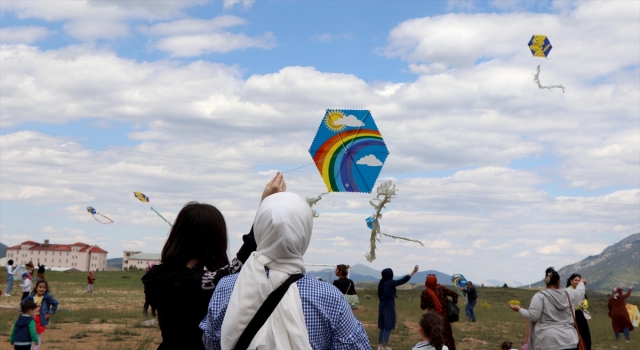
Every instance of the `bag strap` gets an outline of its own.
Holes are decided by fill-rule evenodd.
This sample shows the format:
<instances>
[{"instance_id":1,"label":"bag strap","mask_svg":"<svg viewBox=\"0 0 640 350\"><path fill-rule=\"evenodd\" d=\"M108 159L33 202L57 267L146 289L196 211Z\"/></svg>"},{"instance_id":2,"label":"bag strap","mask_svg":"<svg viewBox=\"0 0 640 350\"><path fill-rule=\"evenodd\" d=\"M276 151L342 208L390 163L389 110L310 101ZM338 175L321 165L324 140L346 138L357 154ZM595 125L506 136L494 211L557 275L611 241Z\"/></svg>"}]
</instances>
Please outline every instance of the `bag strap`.
<instances>
[{"instance_id":1,"label":"bag strap","mask_svg":"<svg viewBox=\"0 0 640 350\"><path fill-rule=\"evenodd\" d=\"M256 334L268 319L288 290L291 284L302 278L304 274L293 274L281 285L278 288L271 292L242 333L234 348L236 350L243 350L247 349Z\"/></svg>"},{"instance_id":2,"label":"bag strap","mask_svg":"<svg viewBox=\"0 0 640 350\"><path fill-rule=\"evenodd\" d=\"M349 294L348 293L352 286L352 283L350 282L349 286L345 294Z\"/></svg>"},{"instance_id":3,"label":"bag strap","mask_svg":"<svg viewBox=\"0 0 640 350\"><path fill-rule=\"evenodd\" d=\"M565 293L569 302L569 311L572 315L574 323L575 330L576 330L579 342L578 344L578 348L580 348L580 342L582 342L583 341L581 336L580 333L579 328L577 324L575 314L573 305L571 302L571 300L567 291L565 289Z\"/></svg>"}]
</instances>

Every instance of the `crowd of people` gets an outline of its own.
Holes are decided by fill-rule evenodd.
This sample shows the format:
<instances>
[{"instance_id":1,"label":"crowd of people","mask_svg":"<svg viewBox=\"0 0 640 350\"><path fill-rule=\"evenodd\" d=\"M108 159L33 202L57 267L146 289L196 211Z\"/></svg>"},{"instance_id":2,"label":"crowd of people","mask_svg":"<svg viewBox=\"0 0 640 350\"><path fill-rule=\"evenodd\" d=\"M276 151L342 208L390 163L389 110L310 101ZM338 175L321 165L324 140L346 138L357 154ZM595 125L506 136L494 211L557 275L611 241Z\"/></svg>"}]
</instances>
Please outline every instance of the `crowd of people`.
<instances>
[{"instance_id":1,"label":"crowd of people","mask_svg":"<svg viewBox=\"0 0 640 350\"><path fill-rule=\"evenodd\" d=\"M282 174L278 173L265 188L252 226L243 239L243 244L232 261L228 260L226 252L228 243L226 222L221 212L212 205L193 202L187 203L178 214L161 253L161 264L150 266L142 279L145 296L145 314L149 305L157 316L162 339L158 349L371 349L370 341L363 325L354 315L346 296L357 294L354 282L348 278L349 265L338 265L335 271L338 278L332 285L319 280L306 272L304 259L313 231L313 214L305 198L287 192ZM512 309L531 322L528 350L576 349L581 340L589 350L591 343L587 321L589 315L585 287L587 281L576 273L567 280L567 288L560 288L560 275L552 267L545 271L545 288L534 295L527 309L513 304ZM426 311L418 321L421 340L413 348L423 350L456 350L451 323L458 320L451 313L458 301L458 293L438 283L436 275L428 275L420 299L420 308ZM42 342L41 335L59 304L50 292L48 284L43 275L31 291L23 295L21 314L15 322L10 340L16 349L38 348ZM387 350L391 333L396 325L396 309L397 287L408 282L418 270L417 264L410 273L394 280L393 269L383 269L377 290L378 307L378 350ZM617 340L623 334L629 342L629 333L633 328L626 313L624 301L631 293L631 288L625 293L620 289L614 290L609 301L610 315ZM474 310L478 294L471 281L461 291L466 297L465 313L469 322L477 322ZM91 292L95 278L90 273L86 292ZM13 261L9 261L8 274L13 282ZM512 348L512 343L506 341L501 348ZM26 272L23 281L30 278ZM12 290L8 284L7 295Z\"/></svg>"}]
</instances>

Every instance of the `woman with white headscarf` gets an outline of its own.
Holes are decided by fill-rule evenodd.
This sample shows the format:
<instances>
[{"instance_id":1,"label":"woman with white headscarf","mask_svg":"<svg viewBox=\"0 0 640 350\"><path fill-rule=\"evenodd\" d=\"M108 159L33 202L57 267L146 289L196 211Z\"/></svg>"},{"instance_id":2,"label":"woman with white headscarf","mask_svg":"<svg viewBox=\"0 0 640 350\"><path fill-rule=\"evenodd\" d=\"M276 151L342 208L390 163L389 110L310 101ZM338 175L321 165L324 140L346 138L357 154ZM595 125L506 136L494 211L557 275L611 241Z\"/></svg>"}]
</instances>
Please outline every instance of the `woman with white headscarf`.
<instances>
[{"instance_id":1,"label":"woman with white headscarf","mask_svg":"<svg viewBox=\"0 0 640 350\"><path fill-rule=\"evenodd\" d=\"M233 349L241 335L271 292L277 288L292 275L305 273L303 256L309 246L313 224L313 217L310 207L302 197L291 193L279 193L268 197L261 204L254 222L254 231L257 247L245 264L241 273L223 278L218 285L210 302L207 316L199 326L204 331L203 340L207 349ZM271 315L250 342L249 349L370 349L369 341L363 326L353 315L345 298L336 288L309 275L305 275L290 286Z\"/></svg>"}]
</instances>

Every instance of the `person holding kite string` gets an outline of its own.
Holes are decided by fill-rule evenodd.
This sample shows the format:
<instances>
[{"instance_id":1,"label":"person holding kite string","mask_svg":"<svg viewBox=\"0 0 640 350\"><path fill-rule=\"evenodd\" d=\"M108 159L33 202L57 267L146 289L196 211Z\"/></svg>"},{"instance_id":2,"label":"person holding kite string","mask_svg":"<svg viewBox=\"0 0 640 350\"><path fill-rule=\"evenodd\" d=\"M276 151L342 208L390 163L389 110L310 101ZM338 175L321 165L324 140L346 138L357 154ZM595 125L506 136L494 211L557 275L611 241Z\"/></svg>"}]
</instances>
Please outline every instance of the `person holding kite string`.
<instances>
[{"instance_id":1,"label":"person holding kite string","mask_svg":"<svg viewBox=\"0 0 640 350\"><path fill-rule=\"evenodd\" d=\"M305 273L304 255L310 243L313 226L313 214L306 200L294 193L277 193L265 199L261 204L256 215L253 226L258 247L247 260L240 273L225 277L220 282L211 299L207 315L200 325L204 333L203 339L207 350L249 349L266 350L279 349L358 350L371 349L364 327L351 311L350 305L337 288Z\"/></svg>"},{"instance_id":2,"label":"person holding kite string","mask_svg":"<svg viewBox=\"0 0 640 350\"><path fill-rule=\"evenodd\" d=\"M529 350L552 349L576 349L579 342L578 334L574 325L573 309L584 300L586 279L581 279L575 289L560 289L560 277L553 267L549 267L545 272L545 277L544 281L547 288L534 294L529 305L529 309L522 308L518 305L510 305L514 312L518 312L531 323Z\"/></svg>"},{"instance_id":3,"label":"person holding kite string","mask_svg":"<svg viewBox=\"0 0 640 350\"><path fill-rule=\"evenodd\" d=\"M466 293L467 299L467 303L465 307L465 312L469 321L476 322L476 317L474 312L474 308L478 297L476 288L475 287L470 280L466 284L466 289L461 288L462 292Z\"/></svg>"},{"instance_id":4,"label":"person holding kite string","mask_svg":"<svg viewBox=\"0 0 640 350\"><path fill-rule=\"evenodd\" d=\"M212 205L190 202L185 205L175 220L161 254L161 264L153 266L142 278L146 299L157 312L162 341L158 349L204 349L201 330L197 326L207 313L207 306L216 286L222 277L239 272L247 258L256 247L253 231L243 237L244 244L230 264L226 254L228 243L226 222L221 212ZM262 201L270 195L287 190L282 174L278 173L267 185L262 195Z\"/></svg>"}]
</instances>

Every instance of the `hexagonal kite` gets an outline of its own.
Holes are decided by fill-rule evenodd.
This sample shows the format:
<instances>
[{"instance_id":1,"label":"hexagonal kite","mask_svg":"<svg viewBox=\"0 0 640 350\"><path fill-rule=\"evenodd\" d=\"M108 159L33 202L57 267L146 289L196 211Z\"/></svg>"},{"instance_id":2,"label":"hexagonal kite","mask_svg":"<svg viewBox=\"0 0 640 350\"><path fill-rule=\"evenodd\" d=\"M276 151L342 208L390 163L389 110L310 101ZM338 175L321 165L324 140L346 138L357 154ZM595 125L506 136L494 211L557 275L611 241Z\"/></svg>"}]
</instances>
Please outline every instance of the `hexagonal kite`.
<instances>
[{"instance_id":1,"label":"hexagonal kite","mask_svg":"<svg viewBox=\"0 0 640 350\"><path fill-rule=\"evenodd\" d=\"M309 151L327 187L330 192L371 192L389 153L380 133L369 111L364 110L331 109L326 111Z\"/></svg>"},{"instance_id":2,"label":"hexagonal kite","mask_svg":"<svg viewBox=\"0 0 640 350\"><path fill-rule=\"evenodd\" d=\"M546 36L542 35L533 35L528 44L532 54L535 57L546 58L550 52L552 48L550 42Z\"/></svg>"}]
</instances>

